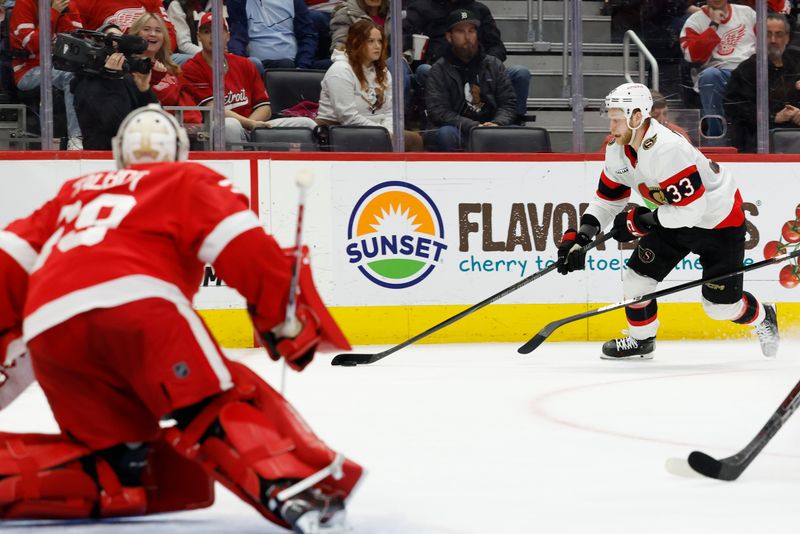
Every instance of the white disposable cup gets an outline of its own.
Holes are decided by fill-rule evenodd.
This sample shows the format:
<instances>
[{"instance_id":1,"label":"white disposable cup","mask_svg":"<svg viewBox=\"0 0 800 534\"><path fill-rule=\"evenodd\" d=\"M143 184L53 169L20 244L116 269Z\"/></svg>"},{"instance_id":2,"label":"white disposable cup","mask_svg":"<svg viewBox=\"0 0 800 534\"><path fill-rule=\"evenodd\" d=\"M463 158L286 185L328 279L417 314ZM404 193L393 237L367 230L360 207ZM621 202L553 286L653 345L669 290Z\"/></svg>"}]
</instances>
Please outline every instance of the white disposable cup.
<instances>
[{"instance_id":1,"label":"white disposable cup","mask_svg":"<svg viewBox=\"0 0 800 534\"><path fill-rule=\"evenodd\" d=\"M412 34L413 43L412 56L413 60L418 61L422 59L425 53L426 49L428 45L429 38L427 35L417 34Z\"/></svg>"}]
</instances>

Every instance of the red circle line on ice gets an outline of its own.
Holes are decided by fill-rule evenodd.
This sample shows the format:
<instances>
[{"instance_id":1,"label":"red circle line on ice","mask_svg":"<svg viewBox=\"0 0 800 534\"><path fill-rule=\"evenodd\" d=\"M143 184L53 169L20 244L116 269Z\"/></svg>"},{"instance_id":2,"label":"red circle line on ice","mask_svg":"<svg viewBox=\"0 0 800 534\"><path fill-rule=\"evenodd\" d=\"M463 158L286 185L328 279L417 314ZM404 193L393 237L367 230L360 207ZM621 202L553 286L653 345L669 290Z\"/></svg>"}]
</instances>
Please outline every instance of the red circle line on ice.
<instances>
[{"instance_id":1,"label":"red circle line on ice","mask_svg":"<svg viewBox=\"0 0 800 534\"><path fill-rule=\"evenodd\" d=\"M687 455L690 450L715 448L720 449L736 448L737 444L713 444L655 438L630 432L623 432L590 425L575 421L571 421L567 416L560 416L552 413L546 408L546 404L556 398L593 389L632 383L683 378L693 378L711 375L773 371L787 372L788 368L770 368L768 369L753 369L717 370L701 372L676 374L661 376L656 376L629 378L571 386L548 392L537 397L532 401L531 410L533 414L555 424L586 432L644 442L681 446L687 448ZM792 454L769 452L764 452L765 456L800 459L800 454ZM765 422L776 406L764 406L764 422ZM763 423L753 423L752 431L754 435Z\"/></svg>"}]
</instances>

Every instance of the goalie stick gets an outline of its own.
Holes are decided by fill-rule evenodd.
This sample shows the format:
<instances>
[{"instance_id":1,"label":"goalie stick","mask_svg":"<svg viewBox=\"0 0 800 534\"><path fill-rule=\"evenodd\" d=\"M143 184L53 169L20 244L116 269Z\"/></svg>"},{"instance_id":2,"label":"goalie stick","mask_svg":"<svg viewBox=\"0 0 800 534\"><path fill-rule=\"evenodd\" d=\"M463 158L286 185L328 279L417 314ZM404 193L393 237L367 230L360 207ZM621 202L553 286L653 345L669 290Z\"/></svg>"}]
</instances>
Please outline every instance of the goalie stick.
<instances>
[{"instance_id":1,"label":"goalie stick","mask_svg":"<svg viewBox=\"0 0 800 534\"><path fill-rule=\"evenodd\" d=\"M798 382L767 422L753 439L739 452L732 456L719 460L699 451L693 451L688 458L688 463L693 470L707 477L727 481L736 480L790 417L800 404L800 382Z\"/></svg>"},{"instance_id":2,"label":"goalie stick","mask_svg":"<svg viewBox=\"0 0 800 534\"><path fill-rule=\"evenodd\" d=\"M15 359L12 365L8 366L0 366L0 377L2 377L2 381L0 381L0 410L4 409L9 406L12 402L36 380L31 364L31 357L26 353Z\"/></svg>"},{"instance_id":3,"label":"goalie stick","mask_svg":"<svg viewBox=\"0 0 800 534\"><path fill-rule=\"evenodd\" d=\"M688 282L675 286L629 299L554 321L548 324L517 350L521 354L529 354L545 341L555 330L566 324L583 319L589 318L633 304L640 301L647 301L695 287L706 283L721 280L738 274L747 272L794 258L800 255L800 248L788 254L778 255L772 258L741 267L720 275Z\"/></svg>"},{"instance_id":4,"label":"goalie stick","mask_svg":"<svg viewBox=\"0 0 800 534\"><path fill-rule=\"evenodd\" d=\"M284 322L281 326L281 332L284 336L291 337L297 335L298 327L296 314L297 304L297 291L303 253L302 246L302 241L307 190L313 183L313 174L307 170L300 170L294 178L299 191L298 212L295 234L295 255L292 268L289 293L285 318ZM282 359L281 379L279 392L283 395L285 389L287 364L285 359Z\"/></svg>"},{"instance_id":5,"label":"goalie stick","mask_svg":"<svg viewBox=\"0 0 800 534\"><path fill-rule=\"evenodd\" d=\"M554 263L535 273L449 318L401 343L381 352L369 354L359 353L347 353L338 355L330 362L335 366L351 366L371 364L384 358L446 327L492 303L556 269L558 263ZM599 237L594 241L583 248L584 253L591 250L613 237L613 231Z\"/></svg>"}]
</instances>

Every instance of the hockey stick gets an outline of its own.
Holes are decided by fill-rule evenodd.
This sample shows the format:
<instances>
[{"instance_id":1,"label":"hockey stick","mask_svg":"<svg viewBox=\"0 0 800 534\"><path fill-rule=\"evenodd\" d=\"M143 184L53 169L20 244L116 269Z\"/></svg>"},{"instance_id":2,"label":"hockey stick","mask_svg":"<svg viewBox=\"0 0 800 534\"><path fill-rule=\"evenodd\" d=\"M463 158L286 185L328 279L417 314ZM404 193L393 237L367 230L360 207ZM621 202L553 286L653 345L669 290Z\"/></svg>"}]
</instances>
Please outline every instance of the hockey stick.
<instances>
[{"instance_id":1,"label":"hockey stick","mask_svg":"<svg viewBox=\"0 0 800 534\"><path fill-rule=\"evenodd\" d=\"M5 409L7 407L36 380L32 367L30 355L26 353L16 358L11 366L0 366L0 375L4 379L0 383L0 410Z\"/></svg>"},{"instance_id":2,"label":"hockey stick","mask_svg":"<svg viewBox=\"0 0 800 534\"><path fill-rule=\"evenodd\" d=\"M369 354L359 353L347 353L337 355L332 361L333 366L353 366L363 364L372 364L448 326L517 290L552 271L557 269L557 263L553 264L533 274L451 317L409 339L382 352ZM582 249L585 253L612 238L613 233L609 233L600 237Z\"/></svg>"},{"instance_id":3,"label":"hockey stick","mask_svg":"<svg viewBox=\"0 0 800 534\"><path fill-rule=\"evenodd\" d=\"M647 301L695 287L710 282L721 280L738 274L747 272L794 258L800 255L800 248L789 254L778 255L772 258L768 259L735 269L729 272L712 277L696 280L612 304L554 321L548 324L527 342L518 349L519 354L527 354L533 351L540 345L557 329L566 324L583 319L592 317L642 301Z\"/></svg>"},{"instance_id":4,"label":"hockey stick","mask_svg":"<svg viewBox=\"0 0 800 534\"><path fill-rule=\"evenodd\" d=\"M292 271L285 320L281 327L281 334L290 338L297 335L296 313L297 301L297 289L301 267L302 255L302 241L304 217L307 188L313 183L313 176L308 170L300 170L295 177L295 182L299 190L298 213L295 237L295 256ZM280 394L284 393L287 363L283 360L281 376Z\"/></svg>"},{"instance_id":5,"label":"hockey stick","mask_svg":"<svg viewBox=\"0 0 800 534\"><path fill-rule=\"evenodd\" d=\"M800 382L798 382L767 422L753 439L739 452L732 456L718 460L702 452L694 451L688 456L688 462L693 470L707 477L727 481L736 480L790 417L800 404Z\"/></svg>"}]
</instances>

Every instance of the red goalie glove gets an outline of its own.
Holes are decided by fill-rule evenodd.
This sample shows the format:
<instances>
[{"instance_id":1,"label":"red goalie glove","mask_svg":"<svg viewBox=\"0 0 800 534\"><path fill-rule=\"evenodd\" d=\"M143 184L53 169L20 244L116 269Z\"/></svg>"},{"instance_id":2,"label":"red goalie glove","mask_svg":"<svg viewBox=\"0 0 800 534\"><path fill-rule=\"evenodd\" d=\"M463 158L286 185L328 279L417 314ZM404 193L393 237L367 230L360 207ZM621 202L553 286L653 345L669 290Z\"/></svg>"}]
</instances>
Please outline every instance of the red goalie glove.
<instances>
[{"instance_id":1,"label":"red goalie glove","mask_svg":"<svg viewBox=\"0 0 800 534\"><path fill-rule=\"evenodd\" d=\"M268 332L261 332L261 336L271 358L277 361L282 356L293 370L300 371L311 362L315 353L318 348L350 350L350 345L333 318L329 313L317 291L313 281L308 253L308 248L303 246L298 285L296 320L299 328L296 333L282 332L283 324ZM294 260L295 248L282 249L288 258Z\"/></svg>"}]
</instances>

